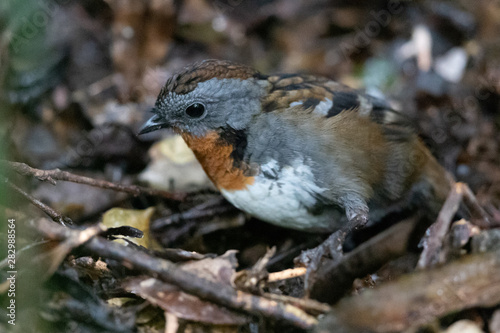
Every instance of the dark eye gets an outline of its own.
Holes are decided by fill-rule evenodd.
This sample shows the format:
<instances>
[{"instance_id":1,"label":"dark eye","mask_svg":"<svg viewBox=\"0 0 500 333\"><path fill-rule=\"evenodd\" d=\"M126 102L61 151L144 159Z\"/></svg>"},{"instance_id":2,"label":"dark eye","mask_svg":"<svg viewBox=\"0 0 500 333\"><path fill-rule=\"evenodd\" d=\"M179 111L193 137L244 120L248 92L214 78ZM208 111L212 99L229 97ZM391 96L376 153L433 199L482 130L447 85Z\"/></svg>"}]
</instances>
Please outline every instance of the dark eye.
<instances>
[{"instance_id":1,"label":"dark eye","mask_svg":"<svg viewBox=\"0 0 500 333\"><path fill-rule=\"evenodd\" d=\"M187 107L185 111L187 115L193 118L199 118L204 115L205 111L205 107L203 104L199 103L194 103Z\"/></svg>"}]
</instances>

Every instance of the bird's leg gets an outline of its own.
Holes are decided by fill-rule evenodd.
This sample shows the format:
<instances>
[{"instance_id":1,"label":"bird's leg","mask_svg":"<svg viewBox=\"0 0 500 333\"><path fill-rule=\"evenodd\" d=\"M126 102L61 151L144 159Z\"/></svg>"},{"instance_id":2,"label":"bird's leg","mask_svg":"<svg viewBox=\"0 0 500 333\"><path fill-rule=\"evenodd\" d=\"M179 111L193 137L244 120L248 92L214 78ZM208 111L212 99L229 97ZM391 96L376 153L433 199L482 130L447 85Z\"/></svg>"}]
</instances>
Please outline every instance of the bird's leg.
<instances>
[{"instance_id":1,"label":"bird's leg","mask_svg":"<svg viewBox=\"0 0 500 333\"><path fill-rule=\"evenodd\" d=\"M346 210L346 215L348 219L348 221L347 225L342 228L347 232L350 232L364 228L367 225L368 221L368 209L363 209L361 210L355 210L357 211L350 210Z\"/></svg>"},{"instance_id":2,"label":"bird's leg","mask_svg":"<svg viewBox=\"0 0 500 333\"><path fill-rule=\"evenodd\" d=\"M304 250L294 261L296 265L303 266L307 267L308 271L316 271L320 264L321 260L325 257L329 257L333 260L339 259L343 256L342 247L347 233L343 230L338 230L330 235L328 238L315 248Z\"/></svg>"},{"instance_id":3,"label":"bird's leg","mask_svg":"<svg viewBox=\"0 0 500 333\"><path fill-rule=\"evenodd\" d=\"M343 256L343 247L346 237L355 230L359 230L366 226L368 219L368 209L364 210L358 210L354 212L346 210L346 214L348 221L341 229L333 233L322 243L316 247L302 252L300 256L295 259L295 263L307 267L307 271L305 279L306 283L306 288L314 284L315 274L324 259L327 258L334 261L340 261Z\"/></svg>"},{"instance_id":4,"label":"bird's leg","mask_svg":"<svg viewBox=\"0 0 500 333\"><path fill-rule=\"evenodd\" d=\"M331 235L322 243L316 247L302 252L300 256L295 261L296 263L306 266L312 270L316 270L320 262L323 257L329 257L335 260L342 256L342 246L345 240L346 236L355 230L363 229L368 223L368 207L363 207L360 209L346 209L347 223L342 228Z\"/></svg>"}]
</instances>

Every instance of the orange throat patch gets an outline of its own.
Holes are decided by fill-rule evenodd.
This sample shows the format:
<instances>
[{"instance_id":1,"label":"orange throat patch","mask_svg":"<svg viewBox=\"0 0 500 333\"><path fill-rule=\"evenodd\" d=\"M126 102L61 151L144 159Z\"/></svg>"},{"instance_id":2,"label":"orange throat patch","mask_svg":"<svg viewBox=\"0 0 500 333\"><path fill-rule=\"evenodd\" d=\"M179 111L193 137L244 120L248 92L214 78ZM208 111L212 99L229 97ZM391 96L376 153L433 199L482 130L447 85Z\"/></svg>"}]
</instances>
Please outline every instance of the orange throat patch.
<instances>
[{"instance_id":1,"label":"orange throat patch","mask_svg":"<svg viewBox=\"0 0 500 333\"><path fill-rule=\"evenodd\" d=\"M247 185L254 184L255 177L249 175L245 172L248 168L243 169L239 168L234 165L234 159L230 156L233 151L233 146L229 144L225 144L218 133L212 131L202 137L198 137L185 133L181 134L186 143L192 150L208 176L218 189L222 189L232 191L245 189Z\"/></svg>"}]
</instances>

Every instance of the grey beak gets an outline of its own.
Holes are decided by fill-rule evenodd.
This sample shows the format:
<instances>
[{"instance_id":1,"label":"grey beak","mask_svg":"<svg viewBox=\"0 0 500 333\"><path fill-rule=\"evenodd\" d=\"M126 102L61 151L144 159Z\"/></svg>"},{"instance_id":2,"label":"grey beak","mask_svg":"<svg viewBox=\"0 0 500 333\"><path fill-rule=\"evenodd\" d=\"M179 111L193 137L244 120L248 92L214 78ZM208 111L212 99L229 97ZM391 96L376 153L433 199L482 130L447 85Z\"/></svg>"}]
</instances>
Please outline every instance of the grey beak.
<instances>
[{"instance_id":1,"label":"grey beak","mask_svg":"<svg viewBox=\"0 0 500 333\"><path fill-rule=\"evenodd\" d=\"M169 127L169 124L160 116L155 114L155 115L148 120L141 128L138 133L139 135L147 133L158 130L160 129Z\"/></svg>"}]
</instances>

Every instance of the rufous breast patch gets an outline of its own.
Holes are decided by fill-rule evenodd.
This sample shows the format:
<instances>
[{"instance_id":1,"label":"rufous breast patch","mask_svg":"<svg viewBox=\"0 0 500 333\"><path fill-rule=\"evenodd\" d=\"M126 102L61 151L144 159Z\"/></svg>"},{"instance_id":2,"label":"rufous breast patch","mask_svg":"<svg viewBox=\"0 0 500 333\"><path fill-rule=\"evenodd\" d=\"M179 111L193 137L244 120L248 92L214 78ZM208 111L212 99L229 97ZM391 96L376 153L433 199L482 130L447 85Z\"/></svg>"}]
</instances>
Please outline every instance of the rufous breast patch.
<instances>
[{"instance_id":1,"label":"rufous breast patch","mask_svg":"<svg viewBox=\"0 0 500 333\"><path fill-rule=\"evenodd\" d=\"M254 184L255 177L250 175L242 168L236 167L231 154L234 149L231 144L226 144L220 137L218 133L214 131L210 131L204 137L197 137L187 133L180 134L192 150L205 171L217 188L232 191L245 189L247 185Z\"/></svg>"}]
</instances>

